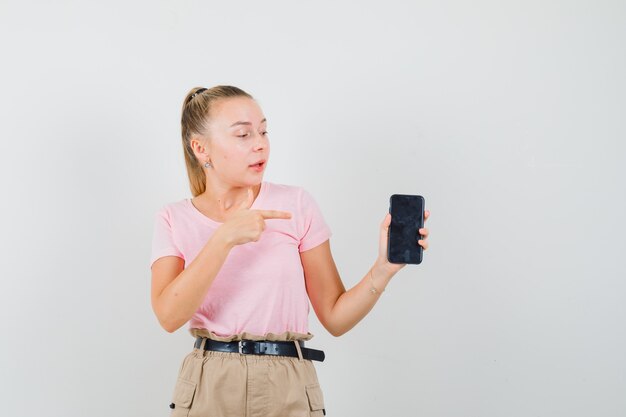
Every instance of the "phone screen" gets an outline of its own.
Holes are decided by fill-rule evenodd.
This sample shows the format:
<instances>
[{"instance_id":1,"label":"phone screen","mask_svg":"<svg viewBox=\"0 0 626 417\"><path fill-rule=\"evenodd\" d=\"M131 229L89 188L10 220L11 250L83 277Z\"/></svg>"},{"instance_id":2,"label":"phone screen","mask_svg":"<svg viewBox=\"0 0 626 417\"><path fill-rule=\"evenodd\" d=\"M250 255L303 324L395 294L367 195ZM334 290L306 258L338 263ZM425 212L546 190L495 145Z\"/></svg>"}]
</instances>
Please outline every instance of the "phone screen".
<instances>
[{"instance_id":1,"label":"phone screen","mask_svg":"<svg viewBox=\"0 0 626 417\"><path fill-rule=\"evenodd\" d=\"M393 194L390 198L390 204L389 211L391 215L391 221L388 233L388 246L387 255L389 262L393 263L412 264L419 264L422 260L423 248L417 243L420 238L419 229L423 227L424 221L424 197L417 195L413 195Z\"/></svg>"}]
</instances>

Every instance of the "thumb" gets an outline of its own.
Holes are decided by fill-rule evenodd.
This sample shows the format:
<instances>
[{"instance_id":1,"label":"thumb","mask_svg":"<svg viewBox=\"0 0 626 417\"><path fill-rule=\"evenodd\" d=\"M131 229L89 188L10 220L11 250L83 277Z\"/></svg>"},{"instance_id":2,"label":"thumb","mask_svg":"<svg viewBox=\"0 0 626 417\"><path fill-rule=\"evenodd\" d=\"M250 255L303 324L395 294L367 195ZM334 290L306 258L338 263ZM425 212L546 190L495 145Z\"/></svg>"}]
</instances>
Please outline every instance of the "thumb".
<instances>
[{"instance_id":1,"label":"thumb","mask_svg":"<svg viewBox=\"0 0 626 417\"><path fill-rule=\"evenodd\" d=\"M391 225L391 215L392 214L388 213L387 214L380 225L381 230L385 231L386 232L389 228L390 223Z\"/></svg>"},{"instance_id":2,"label":"thumb","mask_svg":"<svg viewBox=\"0 0 626 417\"><path fill-rule=\"evenodd\" d=\"M384 219L381 224L381 229L386 230L388 229L391 222L391 214L389 213L387 213Z\"/></svg>"},{"instance_id":3,"label":"thumb","mask_svg":"<svg viewBox=\"0 0 626 417\"><path fill-rule=\"evenodd\" d=\"M247 195L243 202L240 204L239 209L249 209L253 203L254 199L254 195L251 187L250 186L247 190Z\"/></svg>"}]
</instances>

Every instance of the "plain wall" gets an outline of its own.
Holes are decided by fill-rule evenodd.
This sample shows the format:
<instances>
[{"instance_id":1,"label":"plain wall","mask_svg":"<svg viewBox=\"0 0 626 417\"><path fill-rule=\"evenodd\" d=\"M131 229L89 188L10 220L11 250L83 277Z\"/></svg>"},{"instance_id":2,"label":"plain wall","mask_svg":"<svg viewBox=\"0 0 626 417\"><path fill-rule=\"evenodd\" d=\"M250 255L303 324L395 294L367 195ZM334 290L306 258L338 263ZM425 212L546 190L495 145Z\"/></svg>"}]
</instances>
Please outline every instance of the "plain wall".
<instances>
[{"instance_id":1,"label":"plain wall","mask_svg":"<svg viewBox=\"0 0 626 417\"><path fill-rule=\"evenodd\" d=\"M151 308L149 262L153 215L162 205L190 196L180 140L180 108L186 92L194 86L237 85L257 98L267 118L272 150L264 180L302 186L313 194L334 234L330 244L345 287L356 285L376 259L380 226L393 193L423 194L429 211L430 246L421 265L405 267L394 277L372 312L347 334L335 339L310 314L311 347L324 349L328 359L316 365L329 416L626 416L626 268L624 264L626 57L626 4L618 1L542 1L228 2L194 1L22 2L1 0L0 4L1 110L2 252L0 376L3 416L167 416L177 370L194 343L185 326L171 335L160 327Z\"/></svg>"}]
</instances>

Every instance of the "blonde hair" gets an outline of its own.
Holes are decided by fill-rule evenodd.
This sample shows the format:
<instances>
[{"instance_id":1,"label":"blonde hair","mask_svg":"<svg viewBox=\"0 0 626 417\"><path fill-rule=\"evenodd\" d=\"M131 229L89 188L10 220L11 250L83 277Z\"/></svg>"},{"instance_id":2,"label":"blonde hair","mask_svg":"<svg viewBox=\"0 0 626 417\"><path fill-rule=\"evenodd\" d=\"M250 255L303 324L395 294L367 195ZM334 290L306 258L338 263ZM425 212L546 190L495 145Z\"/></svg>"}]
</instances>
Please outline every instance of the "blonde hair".
<instances>
[{"instance_id":1,"label":"blonde hair","mask_svg":"<svg viewBox=\"0 0 626 417\"><path fill-rule=\"evenodd\" d=\"M182 141L187 172L191 191L194 197L203 193L206 189L206 175L202 166L203 162L199 161L194 153L190 142L193 135L204 135L207 130L207 123L210 117L210 113L211 107L217 100L232 97L247 97L253 99L251 95L239 88L227 85L219 85L208 89L200 87L192 88L187 94L183 102L181 119Z\"/></svg>"}]
</instances>

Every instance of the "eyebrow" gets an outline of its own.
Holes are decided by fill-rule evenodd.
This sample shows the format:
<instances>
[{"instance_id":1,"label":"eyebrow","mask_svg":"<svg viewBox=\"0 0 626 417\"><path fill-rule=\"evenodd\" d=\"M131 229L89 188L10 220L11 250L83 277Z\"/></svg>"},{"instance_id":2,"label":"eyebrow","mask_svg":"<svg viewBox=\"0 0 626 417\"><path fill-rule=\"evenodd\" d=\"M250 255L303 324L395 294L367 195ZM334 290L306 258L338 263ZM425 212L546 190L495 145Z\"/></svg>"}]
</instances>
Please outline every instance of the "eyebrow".
<instances>
[{"instance_id":1,"label":"eyebrow","mask_svg":"<svg viewBox=\"0 0 626 417\"><path fill-rule=\"evenodd\" d=\"M230 126L231 128L238 125L251 125L251 122L237 121ZM266 118L264 118L261 122L261 123L266 122Z\"/></svg>"}]
</instances>

